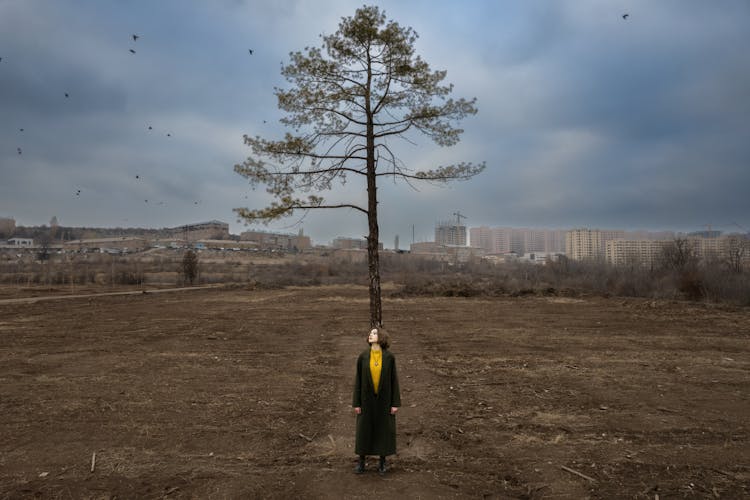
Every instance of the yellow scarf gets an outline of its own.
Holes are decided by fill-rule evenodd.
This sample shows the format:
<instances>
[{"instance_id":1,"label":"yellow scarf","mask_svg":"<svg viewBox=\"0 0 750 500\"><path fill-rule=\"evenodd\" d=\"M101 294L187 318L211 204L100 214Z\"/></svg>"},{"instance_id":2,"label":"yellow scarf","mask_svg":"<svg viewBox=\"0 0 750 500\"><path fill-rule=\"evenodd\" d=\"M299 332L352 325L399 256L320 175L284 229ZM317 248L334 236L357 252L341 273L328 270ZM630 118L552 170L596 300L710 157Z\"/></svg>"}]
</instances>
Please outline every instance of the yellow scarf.
<instances>
[{"instance_id":1,"label":"yellow scarf","mask_svg":"<svg viewBox=\"0 0 750 500\"><path fill-rule=\"evenodd\" d=\"M370 350L370 371L373 383L375 394L378 394L381 373L382 367L382 350Z\"/></svg>"}]
</instances>

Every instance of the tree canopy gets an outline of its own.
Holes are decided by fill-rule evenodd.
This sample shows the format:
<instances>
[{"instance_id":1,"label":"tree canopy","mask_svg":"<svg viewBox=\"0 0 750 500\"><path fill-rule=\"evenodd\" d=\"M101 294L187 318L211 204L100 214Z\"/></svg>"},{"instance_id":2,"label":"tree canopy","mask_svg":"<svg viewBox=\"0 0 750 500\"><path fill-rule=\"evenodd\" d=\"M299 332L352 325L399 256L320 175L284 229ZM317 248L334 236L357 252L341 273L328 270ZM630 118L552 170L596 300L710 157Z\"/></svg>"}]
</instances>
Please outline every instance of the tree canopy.
<instances>
[{"instance_id":1,"label":"tree canopy","mask_svg":"<svg viewBox=\"0 0 750 500\"><path fill-rule=\"evenodd\" d=\"M335 179L344 183L349 175L367 176L368 146L374 150L377 176L392 176L409 181L415 180L444 182L469 178L481 171L485 166L462 163L413 172L401 164L387 142L388 137L403 135L412 130L420 131L441 146L450 146L457 143L463 130L455 126L454 122L477 112L474 100L448 98L454 86L443 83L447 71L433 71L415 52L416 32L393 21L386 21L385 14L376 7L363 7L352 17L343 18L336 33L323 37L323 48L306 47L304 51L290 53L290 62L282 67L282 74L293 87L286 89L276 88L279 108L288 113L280 122L295 130L279 141L244 135L244 142L252 148L253 155L234 167L236 171L248 179L252 185L264 184L277 199L270 207L252 210L240 208L236 212L247 221L268 221L292 214L295 209L324 208L325 200L319 193L330 190ZM352 204L334 206L347 206L365 213L368 208ZM315 192L304 199L294 196L300 192Z\"/></svg>"}]
</instances>

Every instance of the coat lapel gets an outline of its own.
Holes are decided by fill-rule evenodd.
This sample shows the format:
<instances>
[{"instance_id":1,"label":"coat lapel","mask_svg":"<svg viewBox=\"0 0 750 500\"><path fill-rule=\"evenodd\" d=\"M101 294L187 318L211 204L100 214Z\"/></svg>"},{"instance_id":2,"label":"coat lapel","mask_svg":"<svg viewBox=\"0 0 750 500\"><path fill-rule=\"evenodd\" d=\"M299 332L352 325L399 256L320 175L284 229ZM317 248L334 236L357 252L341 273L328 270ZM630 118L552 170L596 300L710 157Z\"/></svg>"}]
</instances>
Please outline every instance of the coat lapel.
<instances>
[{"instance_id":1,"label":"coat lapel","mask_svg":"<svg viewBox=\"0 0 750 500\"><path fill-rule=\"evenodd\" d=\"M366 365L367 379L369 382L370 388L372 393L374 393L374 383L372 377L372 373L370 367L370 362L371 350L368 349L368 352L366 358Z\"/></svg>"}]
</instances>

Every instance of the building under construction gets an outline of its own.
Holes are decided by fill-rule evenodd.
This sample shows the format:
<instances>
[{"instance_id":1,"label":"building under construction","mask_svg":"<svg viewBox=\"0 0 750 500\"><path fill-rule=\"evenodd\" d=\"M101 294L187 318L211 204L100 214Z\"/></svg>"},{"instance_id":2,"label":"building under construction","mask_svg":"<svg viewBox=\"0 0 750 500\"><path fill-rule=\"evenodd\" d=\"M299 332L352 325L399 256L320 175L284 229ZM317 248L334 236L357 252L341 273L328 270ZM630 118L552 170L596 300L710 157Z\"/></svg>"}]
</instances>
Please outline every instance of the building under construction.
<instances>
[{"instance_id":1,"label":"building under construction","mask_svg":"<svg viewBox=\"0 0 750 500\"><path fill-rule=\"evenodd\" d=\"M450 246L466 246L467 242L467 233L466 226L456 222L441 221L437 223L435 229L435 242L437 245Z\"/></svg>"}]
</instances>

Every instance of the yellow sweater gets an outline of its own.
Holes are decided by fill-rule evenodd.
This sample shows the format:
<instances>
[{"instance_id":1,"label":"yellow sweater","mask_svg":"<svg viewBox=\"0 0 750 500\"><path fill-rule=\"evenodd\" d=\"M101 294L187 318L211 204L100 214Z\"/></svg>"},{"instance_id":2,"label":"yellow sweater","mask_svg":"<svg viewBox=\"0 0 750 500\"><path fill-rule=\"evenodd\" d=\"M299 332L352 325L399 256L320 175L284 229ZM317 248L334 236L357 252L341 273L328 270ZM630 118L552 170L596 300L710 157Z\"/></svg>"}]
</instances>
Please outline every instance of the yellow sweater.
<instances>
[{"instance_id":1,"label":"yellow sweater","mask_svg":"<svg viewBox=\"0 0 750 500\"><path fill-rule=\"evenodd\" d=\"M378 394L381 373L382 367L382 350L370 350L370 371L373 383L375 394Z\"/></svg>"}]
</instances>

